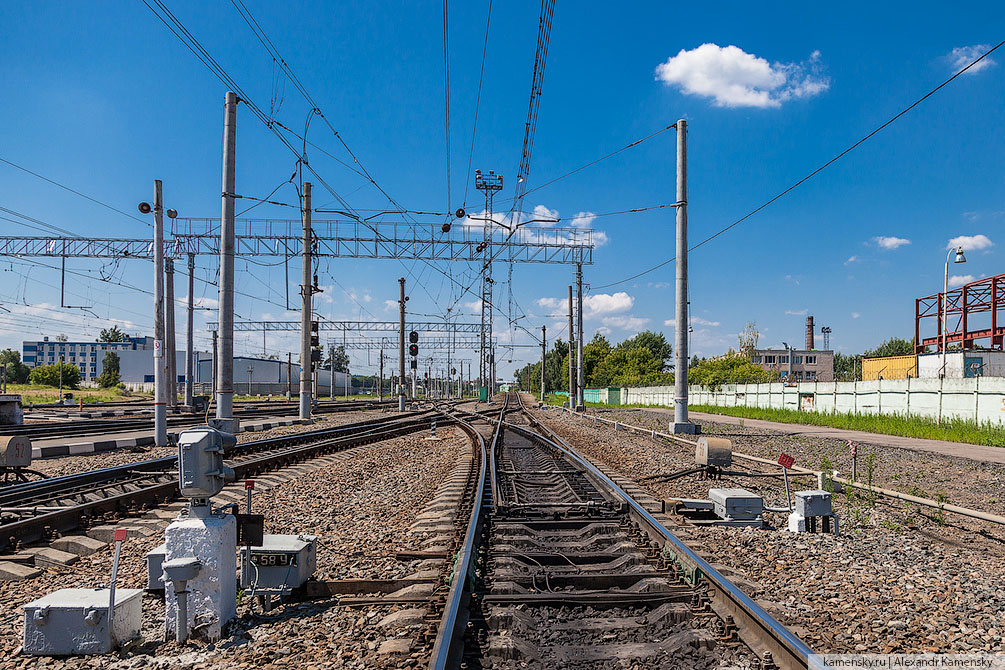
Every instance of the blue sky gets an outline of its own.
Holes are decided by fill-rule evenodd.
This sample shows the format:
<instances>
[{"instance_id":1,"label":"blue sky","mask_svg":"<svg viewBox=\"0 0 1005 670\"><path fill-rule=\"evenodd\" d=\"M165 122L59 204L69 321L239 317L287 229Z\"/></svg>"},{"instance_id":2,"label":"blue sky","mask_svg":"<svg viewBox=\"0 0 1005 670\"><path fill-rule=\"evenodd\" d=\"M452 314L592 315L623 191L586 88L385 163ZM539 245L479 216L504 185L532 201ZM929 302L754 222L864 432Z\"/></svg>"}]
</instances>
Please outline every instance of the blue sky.
<instances>
[{"instance_id":1,"label":"blue sky","mask_svg":"<svg viewBox=\"0 0 1005 670\"><path fill-rule=\"evenodd\" d=\"M1005 12L999 3L978 3L965 12L947 12L940 3L843 3L840 8L794 5L770 12L749 3L686 7L661 3L557 3L529 183L530 189L683 118L689 122L689 237L697 242L761 204L853 143L949 76L969 52L1002 40ZM998 258L1005 207L1001 160L1004 148L1002 51L985 66L961 77L832 167L691 256L692 350L707 355L725 351L748 320L760 324L763 345L801 342L806 313L833 329L832 347L849 353L871 347L891 336L912 336L914 298L940 290L948 240L964 235L969 260L952 274L977 278L1005 271ZM59 3L0 4L0 82L5 93L0 118L6 128L0 156L131 214L152 195L152 180L163 179L166 205L189 217L219 217L223 86L141 2ZM385 190L411 210L446 210L442 3L245 2L344 140ZM671 334L673 264L633 281L601 289L674 255L672 209L589 219L598 214L673 202L675 136L669 131L528 196L524 208L544 207L564 218L581 214L605 239L587 269L587 338L599 328L615 341L648 327ZM152 281L150 263L67 259L67 303L91 306L90 312L60 309L60 273L23 259L4 259L0 268L0 348L48 333L93 340L97 326L119 319L131 333L152 331L150 296ZM494 169L508 179L501 197L511 197L520 157L537 33L538 3L494 3L472 168ZM440 271L418 262L334 260L321 263L319 312L329 318L393 319L384 302L397 298L397 277L409 274L412 313L438 315L451 305L476 320L476 311ZM301 133L309 109L229 3L164 2L259 106ZM451 207L482 208L467 171L487 2L450 4ZM0 163L0 207L88 236L148 236L151 228ZM292 174L296 158L244 107L239 119L237 192L263 198ZM511 286L521 324L565 337L562 300L574 274L569 266L516 265ZM247 319L298 318L285 312L284 269L238 261L237 313ZM309 150L312 165L356 209L384 209L388 203L374 187L316 150ZM317 118L308 129L311 141L343 160L352 160ZM507 340L507 267L497 264L496 320ZM500 353L503 374L537 354L519 349ZM296 219L296 209L261 205L252 215ZM269 335L269 352L296 350L295 338ZM238 337L238 352L261 352L261 334ZM0 218L5 236L42 234ZM375 356L353 354L353 369L372 371ZM200 259L199 278L215 279L215 260ZM197 282L196 295L212 306L216 288ZM295 204L297 192L287 183L273 199ZM290 265L291 295L295 301L300 268ZM465 265L448 269L460 281L473 271ZM316 207L334 200L315 186ZM216 314L199 313L199 327Z\"/></svg>"}]
</instances>

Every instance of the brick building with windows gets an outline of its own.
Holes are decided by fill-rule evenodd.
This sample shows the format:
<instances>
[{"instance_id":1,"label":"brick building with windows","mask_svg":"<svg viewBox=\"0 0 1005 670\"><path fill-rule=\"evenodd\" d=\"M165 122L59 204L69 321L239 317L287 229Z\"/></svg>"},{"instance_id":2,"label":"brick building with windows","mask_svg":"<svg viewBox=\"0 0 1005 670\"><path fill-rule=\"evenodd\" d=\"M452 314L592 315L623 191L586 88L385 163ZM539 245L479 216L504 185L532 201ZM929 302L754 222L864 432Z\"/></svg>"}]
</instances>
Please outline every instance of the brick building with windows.
<instances>
[{"instance_id":1,"label":"brick building with windows","mask_svg":"<svg viewBox=\"0 0 1005 670\"><path fill-rule=\"evenodd\" d=\"M117 352L143 350L152 350L154 338L150 337L128 337L126 341L110 343L102 342L68 342L54 341L45 336L42 341L22 341L22 362L30 368L46 365L53 365L58 363L62 357L63 362L75 365L81 370L81 381L85 383L94 382L101 373L104 352L111 350Z\"/></svg>"},{"instance_id":2,"label":"brick building with windows","mask_svg":"<svg viewBox=\"0 0 1005 670\"><path fill-rule=\"evenodd\" d=\"M750 359L753 363L768 371L778 371L783 380L790 381L834 381L833 365L835 352L827 350L757 349Z\"/></svg>"}]
</instances>

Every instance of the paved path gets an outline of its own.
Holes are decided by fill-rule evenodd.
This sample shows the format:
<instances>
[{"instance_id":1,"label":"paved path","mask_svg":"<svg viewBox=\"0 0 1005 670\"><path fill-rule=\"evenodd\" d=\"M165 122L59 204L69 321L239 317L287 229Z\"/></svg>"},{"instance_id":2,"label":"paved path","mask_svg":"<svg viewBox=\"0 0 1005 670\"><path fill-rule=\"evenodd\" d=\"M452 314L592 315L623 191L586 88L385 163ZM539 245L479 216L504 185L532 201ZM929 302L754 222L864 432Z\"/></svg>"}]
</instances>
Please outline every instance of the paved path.
<instances>
[{"instance_id":1,"label":"paved path","mask_svg":"<svg viewBox=\"0 0 1005 670\"><path fill-rule=\"evenodd\" d=\"M744 427L771 430L791 435L848 440L910 450L942 454L984 462L1005 464L1005 448L927 439L898 436L812 425L785 423L699 412L689 412L690 417L712 422L739 425L742 419ZM653 411L672 413L672 409L654 409Z\"/></svg>"}]
</instances>

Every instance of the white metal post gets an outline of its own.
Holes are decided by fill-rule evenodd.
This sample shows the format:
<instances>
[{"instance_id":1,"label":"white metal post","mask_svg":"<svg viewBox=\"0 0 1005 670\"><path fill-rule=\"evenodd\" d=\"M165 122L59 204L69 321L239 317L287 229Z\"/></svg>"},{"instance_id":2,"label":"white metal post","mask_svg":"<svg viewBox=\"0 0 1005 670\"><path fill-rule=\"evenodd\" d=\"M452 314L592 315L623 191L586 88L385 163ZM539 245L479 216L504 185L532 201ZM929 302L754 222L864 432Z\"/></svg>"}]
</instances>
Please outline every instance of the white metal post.
<instances>
[{"instance_id":1,"label":"white metal post","mask_svg":"<svg viewBox=\"0 0 1005 670\"><path fill-rule=\"evenodd\" d=\"M188 289L186 322L186 354L185 383L185 405L191 407L193 403L194 387L194 370L195 366L194 355L194 281L195 257L194 253L188 253Z\"/></svg>"},{"instance_id":2,"label":"white metal post","mask_svg":"<svg viewBox=\"0 0 1005 670\"><path fill-rule=\"evenodd\" d=\"M224 420L233 420L234 310L235 225L236 157L237 95L231 91L225 95L225 122L223 146L223 184L221 220L219 297L219 328L220 332L217 389L217 399L216 418Z\"/></svg>"},{"instance_id":3,"label":"white metal post","mask_svg":"<svg viewBox=\"0 0 1005 670\"><path fill-rule=\"evenodd\" d=\"M304 419L311 417L312 395L311 328L312 316L312 272L311 247L312 243L311 192L311 183L305 182L303 186L302 224L303 226L301 295L302 299L301 322L301 361L299 411L299 418Z\"/></svg>"},{"instance_id":4,"label":"white metal post","mask_svg":"<svg viewBox=\"0 0 1005 670\"><path fill-rule=\"evenodd\" d=\"M164 302L165 312L165 337L164 350L166 355L167 371L165 388L166 392L165 399L168 407L175 407L177 403L177 376L176 343L175 311L174 296L174 263L172 258L165 258L166 285Z\"/></svg>"},{"instance_id":5,"label":"white metal post","mask_svg":"<svg viewBox=\"0 0 1005 670\"><path fill-rule=\"evenodd\" d=\"M694 434L698 432L697 426L689 421L688 413L688 264L687 219L687 138L686 121L682 119L676 123L677 137L676 222L676 290L674 368L675 379L674 408L674 420L670 427L670 432L676 434Z\"/></svg>"},{"instance_id":6,"label":"white metal post","mask_svg":"<svg viewBox=\"0 0 1005 670\"><path fill-rule=\"evenodd\" d=\"M162 182L155 179L154 222L154 268L155 272L154 293L155 316L154 321L154 430L155 446L168 446L165 397L165 380L166 374L164 352L164 243Z\"/></svg>"}]
</instances>

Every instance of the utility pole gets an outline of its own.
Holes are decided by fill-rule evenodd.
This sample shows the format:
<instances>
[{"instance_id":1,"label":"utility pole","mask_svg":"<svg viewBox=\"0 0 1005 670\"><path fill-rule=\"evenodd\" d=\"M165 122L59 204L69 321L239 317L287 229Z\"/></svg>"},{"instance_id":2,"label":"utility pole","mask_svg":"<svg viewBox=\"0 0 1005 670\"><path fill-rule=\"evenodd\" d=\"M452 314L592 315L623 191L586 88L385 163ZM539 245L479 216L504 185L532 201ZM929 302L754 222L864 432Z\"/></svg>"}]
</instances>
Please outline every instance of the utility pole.
<instances>
[{"instance_id":1,"label":"utility pole","mask_svg":"<svg viewBox=\"0 0 1005 670\"><path fill-rule=\"evenodd\" d=\"M238 98L234 92L228 90L225 100L225 120L223 150L222 199L219 292L219 325L220 333L216 417L221 428L227 432L234 432L233 407L234 321L235 216L236 168L236 127Z\"/></svg>"},{"instance_id":2,"label":"utility pole","mask_svg":"<svg viewBox=\"0 0 1005 670\"><path fill-rule=\"evenodd\" d=\"M568 287L568 328L569 336L568 340L569 346L569 407L571 410L575 407L577 395L576 388L575 363L575 335L573 313L573 288L570 284Z\"/></svg>"},{"instance_id":3,"label":"utility pole","mask_svg":"<svg viewBox=\"0 0 1005 670\"><path fill-rule=\"evenodd\" d=\"M492 337L493 325L492 302L493 281L492 276L492 240L494 223L493 218L494 210L493 203L495 193L503 188L503 177L490 170L488 175L483 175L480 170L475 170L475 187L485 194L485 208L487 220L483 228L483 240L480 246L484 260L482 272L481 323L481 348L480 379L481 385L487 386L487 399L491 402L494 390L494 352L492 348Z\"/></svg>"},{"instance_id":4,"label":"utility pole","mask_svg":"<svg viewBox=\"0 0 1005 670\"><path fill-rule=\"evenodd\" d=\"M330 400L334 401L335 397L335 373L334 350L334 345L330 345L330 372L331 376L330 385Z\"/></svg>"},{"instance_id":5,"label":"utility pole","mask_svg":"<svg viewBox=\"0 0 1005 670\"><path fill-rule=\"evenodd\" d=\"M164 315L164 241L162 181L155 179L154 220L154 269L155 273L154 294L155 317L154 322L154 446L168 446L165 397L165 381L166 371L164 361L164 336L165 332ZM61 358L60 372L62 373L62 356Z\"/></svg>"},{"instance_id":6,"label":"utility pole","mask_svg":"<svg viewBox=\"0 0 1005 670\"><path fill-rule=\"evenodd\" d=\"M165 261L166 282L165 305L165 321L166 333L164 350L167 357L166 400L168 407L175 407L177 403L177 371L176 348L175 310L174 295L174 260L168 257Z\"/></svg>"},{"instance_id":7,"label":"utility pole","mask_svg":"<svg viewBox=\"0 0 1005 670\"><path fill-rule=\"evenodd\" d=\"M682 119L676 123L677 137L676 224L676 279L675 346L674 350L675 368L674 420L669 427L672 434L698 434L699 427L689 421L688 414L688 280L687 201L686 150L687 142L686 121Z\"/></svg>"},{"instance_id":8,"label":"utility pole","mask_svg":"<svg viewBox=\"0 0 1005 670\"><path fill-rule=\"evenodd\" d=\"M545 382L546 378L546 326L542 324L542 332L541 349L542 353L541 364L541 402L544 403L546 395L546 386Z\"/></svg>"},{"instance_id":9,"label":"utility pole","mask_svg":"<svg viewBox=\"0 0 1005 670\"><path fill-rule=\"evenodd\" d=\"M403 412L405 408L405 304L407 299L405 295L405 277L399 278L400 293L399 304L400 321L399 334L399 353L398 408L399 412Z\"/></svg>"},{"instance_id":10,"label":"utility pole","mask_svg":"<svg viewBox=\"0 0 1005 670\"><path fill-rule=\"evenodd\" d=\"M348 401L351 384L351 377L349 365L349 356L346 347L346 330L344 327L343 332L343 354L347 357L346 373L345 399Z\"/></svg>"},{"instance_id":11,"label":"utility pole","mask_svg":"<svg viewBox=\"0 0 1005 670\"><path fill-rule=\"evenodd\" d=\"M311 332L312 310L312 263L311 182L305 182L303 186L303 200L302 209L303 223L301 295L302 299L301 328L301 362L299 408L299 417L304 420L311 417L312 388Z\"/></svg>"},{"instance_id":12,"label":"utility pole","mask_svg":"<svg viewBox=\"0 0 1005 670\"><path fill-rule=\"evenodd\" d=\"M384 351L382 347L380 351L379 369L378 392L378 401L382 403L383 397L383 377L384 371L383 367L384 359Z\"/></svg>"},{"instance_id":13,"label":"utility pole","mask_svg":"<svg viewBox=\"0 0 1005 670\"><path fill-rule=\"evenodd\" d=\"M292 353L288 351L287 374L287 402L291 401L292 395L292 379L291 375L292 369Z\"/></svg>"},{"instance_id":14,"label":"utility pole","mask_svg":"<svg viewBox=\"0 0 1005 670\"><path fill-rule=\"evenodd\" d=\"M212 357L211 388L214 392L217 386L218 370L218 334L215 329L212 333Z\"/></svg>"},{"instance_id":15,"label":"utility pole","mask_svg":"<svg viewBox=\"0 0 1005 670\"><path fill-rule=\"evenodd\" d=\"M195 363L194 358L194 281L195 257L194 253L188 253L188 283L186 325L186 354L185 383L185 397L184 402L186 406L191 407L193 403L193 380Z\"/></svg>"},{"instance_id":16,"label":"utility pole","mask_svg":"<svg viewBox=\"0 0 1005 670\"><path fill-rule=\"evenodd\" d=\"M584 310L582 280L582 265L581 263L577 265L576 275L577 293L577 396L576 407L577 411L585 411L585 380L583 358L583 314Z\"/></svg>"}]
</instances>

